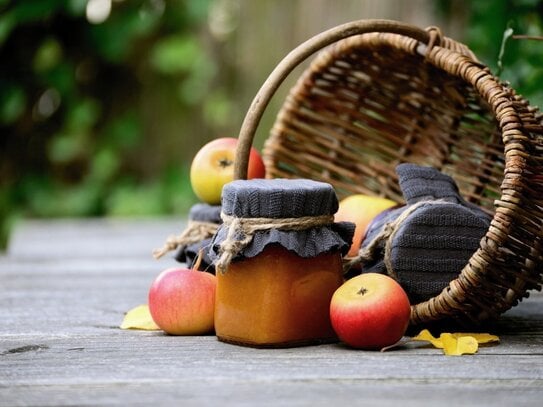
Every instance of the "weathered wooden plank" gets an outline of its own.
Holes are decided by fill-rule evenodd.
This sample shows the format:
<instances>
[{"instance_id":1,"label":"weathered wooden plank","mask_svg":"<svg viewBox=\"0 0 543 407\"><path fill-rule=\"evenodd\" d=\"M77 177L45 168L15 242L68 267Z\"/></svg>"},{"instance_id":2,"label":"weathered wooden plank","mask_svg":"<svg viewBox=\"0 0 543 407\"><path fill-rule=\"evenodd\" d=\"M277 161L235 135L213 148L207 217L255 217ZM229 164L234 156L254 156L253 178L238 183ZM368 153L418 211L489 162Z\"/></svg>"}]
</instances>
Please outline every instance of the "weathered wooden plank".
<instances>
[{"instance_id":1,"label":"weathered wooden plank","mask_svg":"<svg viewBox=\"0 0 543 407\"><path fill-rule=\"evenodd\" d=\"M24 258L62 258L114 257L149 256L154 248L160 247L168 235L180 233L186 223L185 219L172 218L158 219L118 219L100 218L92 220L62 219L53 222L46 220L24 220L15 229L8 242L7 255L11 257Z\"/></svg>"},{"instance_id":2,"label":"weathered wooden plank","mask_svg":"<svg viewBox=\"0 0 543 407\"><path fill-rule=\"evenodd\" d=\"M95 327L118 326L125 312L135 306L146 302L148 289L154 277L163 269L178 264L170 258L158 261L151 258L141 259L120 259L86 261L66 259L45 261L4 259L0 264L0 321L0 335L14 333L18 335L67 333L75 330L86 331Z\"/></svg>"},{"instance_id":3,"label":"weathered wooden plank","mask_svg":"<svg viewBox=\"0 0 543 407\"><path fill-rule=\"evenodd\" d=\"M97 330L91 333L25 338L6 338L2 340L1 362L4 380L14 385L102 382L136 379L170 380L177 379L198 381L208 378L225 381L232 380L281 380L285 378L305 380L408 380L448 381L463 380L493 381L500 380L543 380L543 354L539 343L539 352L519 353L519 348L508 343L508 337L502 345L481 348L476 356L452 357L444 356L440 350L428 347L409 346L403 349L385 352L354 350L339 344L333 344L276 350L247 348L218 342L214 336L196 337L173 337L157 333L113 331L102 333Z\"/></svg>"},{"instance_id":4,"label":"weathered wooden plank","mask_svg":"<svg viewBox=\"0 0 543 407\"><path fill-rule=\"evenodd\" d=\"M500 381L488 384L478 382L468 383L455 381L449 382L420 382L409 380L396 381L364 380L355 379L342 381L305 380L285 378L281 381L265 382L254 380L231 380L218 382L212 379L196 381L171 380L132 380L128 382L119 381L115 383L91 383L84 385L41 385L13 387L9 389L0 388L0 406L34 405L47 406L75 405L79 406L94 405L115 405L146 406L152 405L213 406L339 406L343 405L393 407L401 406L412 407L441 405L452 406L539 406L543 390L541 381L526 382L522 380Z\"/></svg>"}]
</instances>

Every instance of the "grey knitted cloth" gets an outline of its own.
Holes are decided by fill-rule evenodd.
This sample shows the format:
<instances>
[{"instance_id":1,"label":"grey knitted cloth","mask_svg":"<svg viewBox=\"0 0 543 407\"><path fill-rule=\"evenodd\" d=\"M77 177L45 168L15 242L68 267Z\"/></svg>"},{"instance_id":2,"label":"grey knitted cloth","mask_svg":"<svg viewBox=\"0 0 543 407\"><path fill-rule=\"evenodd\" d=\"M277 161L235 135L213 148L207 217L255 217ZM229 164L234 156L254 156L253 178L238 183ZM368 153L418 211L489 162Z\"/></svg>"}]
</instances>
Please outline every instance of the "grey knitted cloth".
<instances>
[{"instance_id":1,"label":"grey knitted cloth","mask_svg":"<svg viewBox=\"0 0 543 407\"><path fill-rule=\"evenodd\" d=\"M405 213L406 217L399 224L390 241L390 263L393 273L404 288L413 303L424 301L440 293L459 273L479 246L479 242L488 229L491 218L478 207L465 201L460 195L453 179L433 168L419 166L412 164L401 164L396 168L400 186L406 201L405 206L388 210L376 217L370 226L361 247L368 248L372 242L377 243L371 259L362 264L362 272L372 272L387 273L385 262L385 240L378 240L385 225L396 220Z\"/></svg>"},{"instance_id":2,"label":"grey knitted cloth","mask_svg":"<svg viewBox=\"0 0 543 407\"><path fill-rule=\"evenodd\" d=\"M193 266L200 250L202 249L202 257L199 269L214 273L215 271L207 249L210 245L212 238L207 238L200 242L179 247L173 258L179 262L184 263L189 267ZM191 207L188 217L189 221L196 221L213 223L217 225L223 222L220 216L221 210L221 205L211 205L200 203Z\"/></svg>"},{"instance_id":3,"label":"grey knitted cloth","mask_svg":"<svg viewBox=\"0 0 543 407\"><path fill-rule=\"evenodd\" d=\"M255 179L234 181L223 186L222 201L222 210L225 215L242 218L270 218L275 219L309 217L324 215L332 215L338 210L338 201L334 189L330 184L304 179ZM251 258L261 253L268 245L278 244L302 257L314 257L322 253L337 250L343 254L347 252L351 244L354 231L354 223L339 222L299 231L280 230L275 228L256 232L252 240L235 258ZM228 230L227 225L223 224L219 228L211 244L209 256L212 260L217 259L220 254L220 246L227 236ZM244 236L236 236L238 240Z\"/></svg>"}]
</instances>

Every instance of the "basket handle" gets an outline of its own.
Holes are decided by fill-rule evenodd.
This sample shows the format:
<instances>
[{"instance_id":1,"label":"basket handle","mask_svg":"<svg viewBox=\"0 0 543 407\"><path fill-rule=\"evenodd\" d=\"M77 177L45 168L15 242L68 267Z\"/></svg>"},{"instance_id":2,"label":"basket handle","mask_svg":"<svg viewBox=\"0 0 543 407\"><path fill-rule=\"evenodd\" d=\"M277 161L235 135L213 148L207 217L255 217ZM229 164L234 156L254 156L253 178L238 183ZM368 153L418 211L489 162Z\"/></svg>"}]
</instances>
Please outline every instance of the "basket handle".
<instances>
[{"instance_id":1,"label":"basket handle","mask_svg":"<svg viewBox=\"0 0 543 407\"><path fill-rule=\"evenodd\" d=\"M301 63L312 54L337 41L353 36L371 32L384 32L405 35L425 44L432 45L440 40L435 35L435 30L424 30L415 26L391 20L359 20L343 24L327 30L307 40L291 51L275 68L263 84L254 98L246 114L240 130L235 160L234 179L246 179L248 168L249 154L258 125L269 102L276 91L287 76Z\"/></svg>"}]
</instances>

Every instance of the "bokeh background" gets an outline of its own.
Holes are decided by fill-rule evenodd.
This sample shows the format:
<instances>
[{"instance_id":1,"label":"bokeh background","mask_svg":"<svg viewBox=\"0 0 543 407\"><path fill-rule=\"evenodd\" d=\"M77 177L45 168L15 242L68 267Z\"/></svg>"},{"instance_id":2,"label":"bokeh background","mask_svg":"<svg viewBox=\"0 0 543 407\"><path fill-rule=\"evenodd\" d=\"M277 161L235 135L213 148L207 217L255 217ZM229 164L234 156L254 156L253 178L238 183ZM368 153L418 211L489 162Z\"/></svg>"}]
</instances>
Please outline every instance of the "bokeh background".
<instances>
[{"instance_id":1,"label":"bokeh background","mask_svg":"<svg viewBox=\"0 0 543 407\"><path fill-rule=\"evenodd\" d=\"M201 146L213 138L237 135L246 110L257 90L278 61L297 45L313 35L339 24L356 19L377 18L395 19L423 27L437 25L447 35L465 43L497 74L537 106L543 106L543 41L537 40L543 33L543 0L170 0L0 0L0 251L6 244L10 229L18 219L33 217L148 216L170 215L184 217L196 200L189 185L188 172L192 157ZM259 149L286 94L300 72L295 71L275 96L260 126L254 145Z\"/></svg>"}]
</instances>

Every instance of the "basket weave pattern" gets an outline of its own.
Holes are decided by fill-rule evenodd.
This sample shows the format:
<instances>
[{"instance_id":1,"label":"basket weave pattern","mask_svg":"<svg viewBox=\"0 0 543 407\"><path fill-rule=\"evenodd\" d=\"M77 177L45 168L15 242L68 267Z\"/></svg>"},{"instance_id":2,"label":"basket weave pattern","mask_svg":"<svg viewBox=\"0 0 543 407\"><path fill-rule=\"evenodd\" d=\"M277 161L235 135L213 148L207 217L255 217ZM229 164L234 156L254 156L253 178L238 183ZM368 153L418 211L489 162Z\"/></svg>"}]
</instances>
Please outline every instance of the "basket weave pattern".
<instances>
[{"instance_id":1,"label":"basket weave pattern","mask_svg":"<svg viewBox=\"0 0 543 407\"><path fill-rule=\"evenodd\" d=\"M264 157L269 177L309 178L332 183L341 197L354 193L361 193L382 196L401 202L402 198L395 172L396 165L403 162L430 165L452 176L467 200L479 205L493 215L493 220L478 249L456 279L439 295L425 302L413 305L411 321L413 325L446 319L474 323L498 316L516 304L533 289L541 289L543 266L542 250L543 202L543 125L538 111L512 89L499 81L464 45L445 37L435 28L425 31L390 21L391 31L377 21L377 32L371 32L372 21L362 21L362 33L335 40L316 57L289 93L264 148ZM240 142L251 143L253 135L245 139L240 134Z\"/></svg>"}]
</instances>

